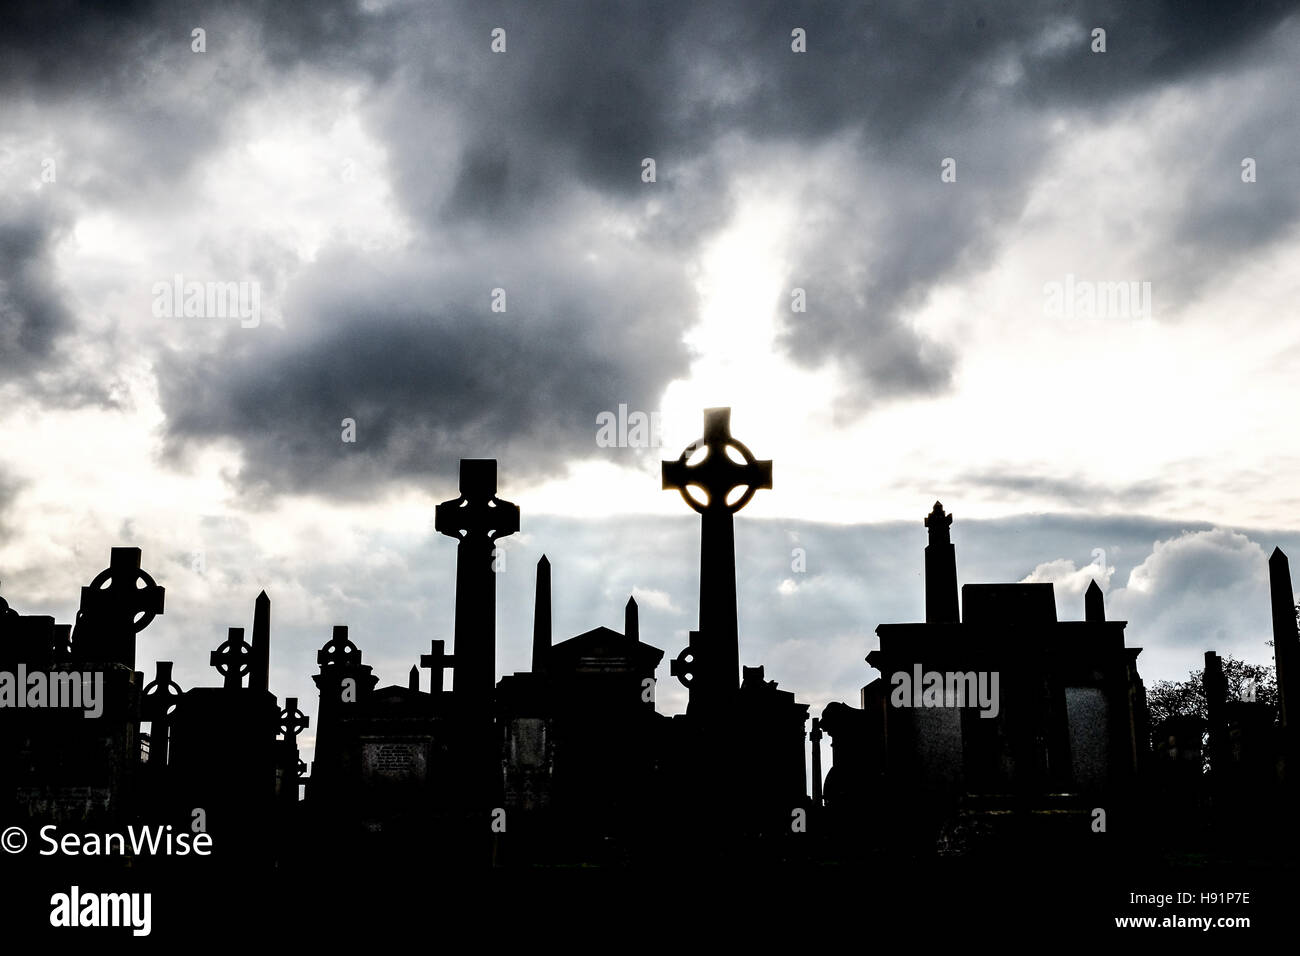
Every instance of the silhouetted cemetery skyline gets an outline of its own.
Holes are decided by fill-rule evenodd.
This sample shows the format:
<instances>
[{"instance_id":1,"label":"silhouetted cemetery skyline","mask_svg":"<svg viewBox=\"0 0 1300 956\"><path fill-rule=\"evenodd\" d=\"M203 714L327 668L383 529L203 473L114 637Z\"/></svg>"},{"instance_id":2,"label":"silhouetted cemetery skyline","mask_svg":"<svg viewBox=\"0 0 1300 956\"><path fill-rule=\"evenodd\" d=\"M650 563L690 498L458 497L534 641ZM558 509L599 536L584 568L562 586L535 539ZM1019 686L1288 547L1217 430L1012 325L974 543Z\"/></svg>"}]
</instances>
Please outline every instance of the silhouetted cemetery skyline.
<instances>
[{"instance_id":1,"label":"silhouetted cemetery skyline","mask_svg":"<svg viewBox=\"0 0 1300 956\"><path fill-rule=\"evenodd\" d=\"M383 860L413 854L448 869L566 864L649 865L667 840L683 862L860 862L887 856L981 856L1066 850L1087 858L1121 844L1133 850L1229 852L1245 831L1290 847L1296 818L1294 758L1300 648L1289 563L1279 548L1269 562L1279 707L1228 698L1220 657L1205 652L1205 718L1176 714L1153 729L1134 639L1123 621L1108 620L1102 590L1092 582L1076 620L1058 620L1052 583L960 583L950 515L937 500L916 529L924 528L924 621L876 625L874 646L864 646L859 700L830 703L811 721L807 702L744 652L745 621L737 614L736 516L758 492L772 487L774 468L730 434L730 408L705 409L702 437L662 464L662 491L675 491L700 518L698 625L683 648L658 648L641 630L637 601L628 596L622 632L599 626L572 636L553 634L550 560L537 561L530 668L497 674L497 543L522 528L521 508L499 494L495 459L462 459L458 497L436 506L435 528L456 541L453 642L405 634L411 665L404 684L383 684L365 659L366 638L337 623L317 654L316 702L279 697L269 681L274 602L264 590L253 599L251 639L237 626L209 656L219 679L211 686L179 687L170 660L137 671L136 636L166 610L166 589L145 570L141 548L114 547L106 569L85 586L71 626L0 603L0 672L102 674L101 717L34 699L27 685L0 684L4 819L94 833L145 823L210 835L214 858L239 867L324 866L331 860ZM664 659L690 697L685 713L668 716L656 709L656 673ZM317 736L310 768L299 753L298 737L310 726ZM830 737L831 765L822 767L822 735Z\"/></svg>"}]
</instances>

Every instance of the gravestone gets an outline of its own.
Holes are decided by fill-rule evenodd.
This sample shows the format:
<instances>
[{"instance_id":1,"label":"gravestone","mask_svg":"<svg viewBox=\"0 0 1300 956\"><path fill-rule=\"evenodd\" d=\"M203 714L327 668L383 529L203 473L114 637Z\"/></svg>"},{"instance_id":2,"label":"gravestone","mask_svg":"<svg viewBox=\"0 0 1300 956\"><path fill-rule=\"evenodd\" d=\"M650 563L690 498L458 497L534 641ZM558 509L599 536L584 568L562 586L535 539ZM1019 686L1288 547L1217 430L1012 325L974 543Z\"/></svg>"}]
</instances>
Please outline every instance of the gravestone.
<instances>
[{"instance_id":1,"label":"gravestone","mask_svg":"<svg viewBox=\"0 0 1300 956\"><path fill-rule=\"evenodd\" d=\"M253 647L245 641L243 628L229 627L226 640L210 654L210 663L222 678L222 687L195 687L181 695L169 719L170 740L168 773L176 813L186 820L194 808L202 808L213 843L213 857L223 864L270 865L276 850L277 788L283 765L283 747L276 737L281 728L281 712L274 695L264 688L244 686L244 677L252 671L254 663Z\"/></svg>"},{"instance_id":2,"label":"gravestone","mask_svg":"<svg viewBox=\"0 0 1300 956\"><path fill-rule=\"evenodd\" d=\"M95 577L89 586L82 588L81 605L72 637L73 651L77 660L97 663L114 662L134 668L136 635L163 612L164 591L142 567L140 548L116 547L111 549L110 566Z\"/></svg>"},{"instance_id":3,"label":"gravestone","mask_svg":"<svg viewBox=\"0 0 1300 956\"><path fill-rule=\"evenodd\" d=\"M137 548L112 548L109 567L96 575L82 591L75 632L50 617L18 615L5 605L0 617L0 656L7 666L22 666L30 675L38 671L50 681L78 683L83 704L89 704L88 692L97 696L98 717L87 707L66 706L4 711L0 718L0 782L1 800L12 808L14 818L71 826L110 827L130 818L136 807L143 742L139 732L140 695L143 676L134 671L136 635L163 611L163 589L140 567L141 551Z\"/></svg>"},{"instance_id":4,"label":"gravestone","mask_svg":"<svg viewBox=\"0 0 1300 956\"><path fill-rule=\"evenodd\" d=\"M748 504L757 490L772 488L772 461L757 461L749 449L730 434L730 408L705 409L703 437L687 446L676 461L662 462L662 489L678 491L688 506L701 515L699 637L679 657L674 672L688 688L691 712L699 714L716 713L732 704L737 687L739 660L735 559L734 514ZM707 453L702 460L692 461L702 447ZM704 501L689 492L693 487L703 493ZM744 463L736 463L727 452L734 451ZM742 489L741 495L733 497L733 492Z\"/></svg>"},{"instance_id":5,"label":"gravestone","mask_svg":"<svg viewBox=\"0 0 1300 956\"><path fill-rule=\"evenodd\" d=\"M496 680L496 575L494 552L500 539L519 531L519 507L497 496L497 463L495 459L461 459L460 466L459 496L436 506L435 530L458 541L457 556L454 641L453 700L459 726L455 734L461 790L467 813L487 814L500 804L502 787L498 740L494 723L494 703Z\"/></svg>"}]
</instances>

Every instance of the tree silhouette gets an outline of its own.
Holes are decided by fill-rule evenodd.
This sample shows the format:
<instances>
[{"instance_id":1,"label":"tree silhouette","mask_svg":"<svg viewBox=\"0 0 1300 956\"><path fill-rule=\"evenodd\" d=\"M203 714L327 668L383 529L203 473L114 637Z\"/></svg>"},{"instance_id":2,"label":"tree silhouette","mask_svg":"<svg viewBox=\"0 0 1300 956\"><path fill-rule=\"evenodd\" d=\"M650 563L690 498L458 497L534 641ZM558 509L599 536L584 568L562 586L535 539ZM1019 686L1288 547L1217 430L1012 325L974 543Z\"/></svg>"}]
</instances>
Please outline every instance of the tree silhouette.
<instances>
[{"instance_id":1,"label":"tree silhouette","mask_svg":"<svg viewBox=\"0 0 1300 956\"><path fill-rule=\"evenodd\" d=\"M1203 683L1204 671L1203 667L1190 671L1188 679L1183 681L1155 681L1147 691L1147 703L1154 747L1160 740L1158 731L1162 723L1172 717L1197 717L1204 725L1208 715ZM1227 687L1227 700L1252 700L1267 705L1276 717L1278 703L1275 666L1271 665L1256 665L1228 656L1221 659Z\"/></svg>"}]
</instances>

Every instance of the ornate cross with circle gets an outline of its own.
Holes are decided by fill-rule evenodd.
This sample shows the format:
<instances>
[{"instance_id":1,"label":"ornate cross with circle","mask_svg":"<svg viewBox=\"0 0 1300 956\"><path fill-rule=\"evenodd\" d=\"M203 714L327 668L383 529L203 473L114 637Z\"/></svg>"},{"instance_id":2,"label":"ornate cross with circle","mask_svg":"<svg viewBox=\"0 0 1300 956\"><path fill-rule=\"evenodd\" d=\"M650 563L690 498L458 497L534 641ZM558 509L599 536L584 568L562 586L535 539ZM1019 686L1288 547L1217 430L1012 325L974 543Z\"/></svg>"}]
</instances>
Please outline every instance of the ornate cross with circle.
<instances>
[{"instance_id":1,"label":"ornate cross with circle","mask_svg":"<svg viewBox=\"0 0 1300 956\"><path fill-rule=\"evenodd\" d=\"M238 689L242 687L242 678L250 671L252 659L252 648L244 639L244 628L228 628L228 639L210 653L210 662L224 678L224 687L228 689Z\"/></svg>"},{"instance_id":2,"label":"ornate cross with circle","mask_svg":"<svg viewBox=\"0 0 1300 956\"><path fill-rule=\"evenodd\" d=\"M724 511L733 514L748 504L756 490L772 488L772 461L758 461L746 446L730 434L730 408L711 408L704 411L704 436L686 447L677 461L662 462L662 481L664 490L678 490L688 505L701 514L713 511ZM688 492L691 487L699 488L708 498L702 503ZM736 488L745 488L745 492L729 504L728 497ZM701 448L707 449L707 454L701 461L691 464L692 459ZM736 461L729 453L733 449L742 460Z\"/></svg>"},{"instance_id":3,"label":"ornate cross with circle","mask_svg":"<svg viewBox=\"0 0 1300 956\"><path fill-rule=\"evenodd\" d=\"M520 511L518 506L497 496L497 463L495 459L460 459L459 497L436 505L435 530L458 540L455 600L453 691L459 704L475 719L485 735L491 731L491 715L497 678L495 658L497 564L494 556L497 540L520 531Z\"/></svg>"},{"instance_id":4,"label":"ornate cross with circle","mask_svg":"<svg viewBox=\"0 0 1300 956\"><path fill-rule=\"evenodd\" d=\"M318 663L322 669L336 667L346 670L361 665L361 653L355 644L348 638L348 627L344 625L334 625L331 640L321 647L318 653Z\"/></svg>"},{"instance_id":5,"label":"ornate cross with circle","mask_svg":"<svg viewBox=\"0 0 1300 956\"><path fill-rule=\"evenodd\" d=\"M172 679L173 661L157 661L155 679L144 688L141 700L141 718L156 723L165 722L175 709L182 695L181 687Z\"/></svg>"},{"instance_id":6,"label":"ornate cross with circle","mask_svg":"<svg viewBox=\"0 0 1300 956\"><path fill-rule=\"evenodd\" d=\"M738 687L739 656L736 599L735 551L733 515L749 502L757 490L772 488L772 461L756 459L749 449L730 434L730 408L705 409L703 437L687 446L677 460L662 462L662 488L678 491L689 506L701 516L699 630L691 633L690 645L672 662L670 673L678 677L690 692L689 712L719 713L729 704ZM691 493L691 489L698 489L704 500Z\"/></svg>"},{"instance_id":7,"label":"ornate cross with circle","mask_svg":"<svg viewBox=\"0 0 1300 956\"><path fill-rule=\"evenodd\" d=\"M492 541L518 532L520 514L518 506L497 497L496 459L462 459L461 464L460 497L436 505L434 530L462 541L477 535L485 535Z\"/></svg>"},{"instance_id":8,"label":"ornate cross with circle","mask_svg":"<svg viewBox=\"0 0 1300 956\"><path fill-rule=\"evenodd\" d=\"M279 728L285 739L296 744L296 739L299 734L310 725L310 720L298 707L298 698L286 698L286 705L284 710L280 713Z\"/></svg>"},{"instance_id":9,"label":"ornate cross with circle","mask_svg":"<svg viewBox=\"0 0 1300 956\"><path fill-rule=\"evenodd\" d=\"M157 585L152 577L140 567L141 549L116 547L111 549L110 567L100 572L82 592L73 647L80 660L104 659L133 664L135 655L135 636L163 612L165 589ZM100 647L86 647L87 641L102 642Z\"/></svg>"}]
</instances>

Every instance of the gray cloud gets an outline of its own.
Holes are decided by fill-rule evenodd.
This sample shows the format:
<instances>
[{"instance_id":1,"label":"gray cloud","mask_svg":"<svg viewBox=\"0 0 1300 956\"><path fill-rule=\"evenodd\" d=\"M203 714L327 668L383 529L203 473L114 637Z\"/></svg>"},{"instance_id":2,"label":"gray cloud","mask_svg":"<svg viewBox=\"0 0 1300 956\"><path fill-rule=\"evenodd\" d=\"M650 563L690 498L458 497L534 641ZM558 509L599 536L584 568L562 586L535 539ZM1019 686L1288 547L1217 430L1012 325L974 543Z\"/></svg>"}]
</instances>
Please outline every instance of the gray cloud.
<instances>
[{"instance_id":1,"label":"gray cloud","mask_svg":"<svg viewBox=\"0 0 1300 956\"><path fill-rule=\"evenodd\" d=\"M12 379L46 360L53 352L56 341L72 329L73 319L61 296L50 260L54 245L69 225L68 218L57 211L56 207L35 197L24 200L9 199L0 204L0 350L5 356L4 376Z\"/></svg>"},{"instance_id":2,"label":"gray cloud","mask_svg":"<svg viewBox=\"0 0 1300 956\"><path fill-rule=\"evenodd\" d=\"M427 250L380 268L344 253L324 257L287 309L294 318L287 328L234 329L218 350L165 363L160 372L163 400L168 408L169 454L178 458L193 441L234 435L248 456L238 484L256 496L291 488L350 496L387 481L454 475L460 457L497 457L512 475L528 477L557 472L570 458L595 454L596 415L626 402L631 409L653 409L661 382L684 362L679 336L693 308L678 263L647 258L634 248L603 247L598 261L579 268L538 255L527 244L482 246L470 257L443 256ZM342 419L356 419L356 444L341 441ZM493 288L505 289L506 313L489 310Z\"/></svg>"},{"instance_id":3,"label":"gray cloud","mask_svg":"<svg viewBox=\"0 0 1300 956\"><path fill-rule=\"evenodd\" d=\"M0 199L0 358L0 384L13 387L19 400L33 399L52 407L72 407L88 404L115 404L104 382L112 378L87 368L84 360L69 354L67 348L76 331L76 320L54 265L55 248L66 236L72 220L65 207L47 194L30 194L26 196Z\"/></svg>"},{"instance_id":4,"label":"gray cloud","mask_svg":"<svg viewBox=\"0 0 1300 956\"><path fill-rule=\"evenodd\" d=\"M692 285L680 270L730 215L736 178L783 147L804 150L835 141L846 151L833 182L803 182L811 206L831 210L823 220L803 225L789 279L809 288L810 312L785 318L781 346L803 364L843 361L854 383L838 411L856 415L878 400L947 389L958 356L912 329L907 316L932 288L987 263L1021 210L1039 162L1043 123L1062 114L1096 117L1145 90L1242 66L1290 15L1293 4L1257 3L1227 13L1214 6L1102 4L1026 11L1020 5L788 4L673 1L638 10L590 1L558 7L479 2L454 6L248 3L213 13L204 5L130 3L112 18L93 7L9 8L0 23L0 89L44 107L69 102L107 117L117 134L69 180L85 200L128 205L177 187L199 159L233 137L232 110L299 66L367 80L363 113L387 154L398 203L430 248L460 250L398 275L371 255L368 267L390 278L393 307L378 315L371 290L345 288L318 266L295 279L290 298L321 305L315 329L233 343L227 353L164 352L157 364L173 455L191 441L233 436L246 454L245 488L295 485L340 492L354 481L445 471L439 457L490 448L544 472L582 451L579 424L622 400L649 405L686 364L679 333L692 321ZM1296 217L1295 206L1258 199L1268 216L1212 205L1179 228L1208 236L1213 216L1238 249L1269 241ZM554 310L507 331L477 318L475 298L499 283L519 302L549 300ZM634 236L614 271L590 279L581 255L609 242L610 228L591 225L600 216L632 223ZM351 460L327 445L348 405L363 425ZM38 356L44 330L66 324L66 306L23 321ZM940 184L937 161L950 154L960 162L958 184ZM651 189L638 179L643 156L656 157L661 179ZM1110 52L1089 54L1088 29L1106 26ZM499 25L509 32L506 55L489 52L489 31ZM208 54L189 53L189 30L208 28ZM793 26L807 29L809 53L789 52ZM356 278L368 269L361 252L352 272L337 254L330 267ZM464 271L457 279L440 269L449 259ZM433 269L444 287L419 278ZM1199 252L1192 267L1213 271Z\"/></svg>"},{"instance_id":5,"label":"gray cloud","mask_svg":"<svg viewBox=\"0 0 1300 956\"><path fill-rule=\"evenodd\" d=\"M9 540L13 533L13 528L11 522L13 508L19 494L26 483L15 475L7 468L0 466L0 544Z\"/></svg>"},{"instance_id":6,"label":"gray cloud","mask_svg":"<svg viewBox=\"0 0 1300 956\"><path fill-rule=\"evenodd\" d=\"M1024 474L1008 471L989 470L960 476L956 481L959 486L983 489L994 492L1009 492L1021 496L1047 499L1058 505L1089 508L1118 507L1129 509L1140 507L1169 492L1173 486L1164 480L1153 479L1125 484L1100 483L1074 478Z\"/></svg>"},{"instance_id":7,"label":"gray cloud","mask_svg":"<svg viewBox=\"0 0 1300 956\"><path fill-rule=\"evenodd\" d=\"M1142 8L1120 3L1030 11L1001 4L920 9L908 4L662 4L647 12L576 3L559 16L551 9L487 3L405 34L406 49L428 50L427 63L381 107L380 130L393 151L400 191L432 229L453 221L524 222L546 214L571 179L626 204L647 194L635 175L642 156L656 156L663 180L654 194L670 207L643 239L661 242L668 233L684 258L726 217L729 186L740 171L765 161L764 144L807 149L841 136L858 154L836 172L843 182L805 182L810 205L828 208L797 242L789 283L808 289L810 311L794 317L782 308L782 347L803 364L843 361L855 384L839 399L841 412L857 415L878 399L941 391L949 385L957 358L950 349L916 334L906 317L932 287L989 263L1007 226L1015 222L1044 157L1043 127L1065 109L1096 116L1138 94L1204 72L1233 69L1287 16L1291 4L1259 4L1229 15L1211 6ZM504 57L487 53L488 31L504 26L512 44ZM937 163L947 155L959 159L959 185L940 184ZM798 57L788 49L792 25L807 29L810 53ZM1089 30L1098 24L1110 32L1107 54L1089 52ZM463 142L452 150L431 141L452 127ZM734 137L758 147L722 157ZM1293 221L1287 204L1274 204L1271 218ZM684 170L706 166L709 174L692 183Z\"/></svg>"}]
</instances>

